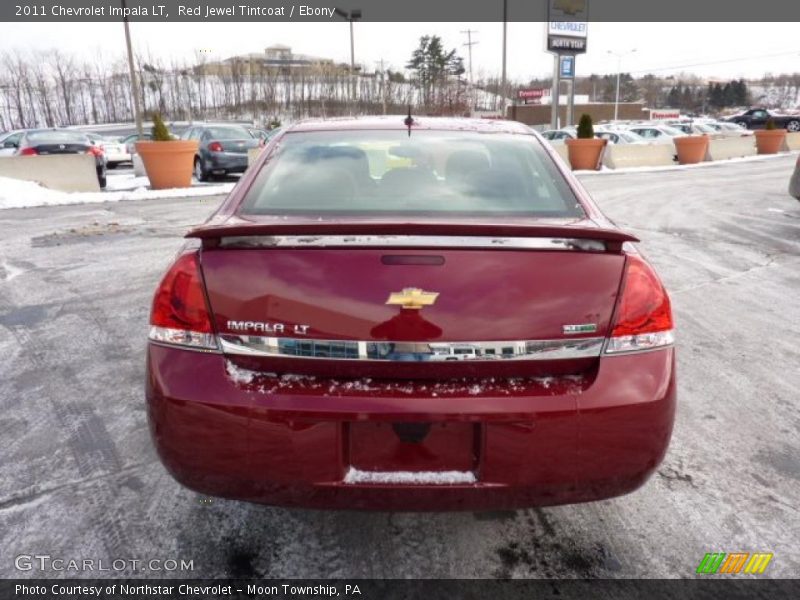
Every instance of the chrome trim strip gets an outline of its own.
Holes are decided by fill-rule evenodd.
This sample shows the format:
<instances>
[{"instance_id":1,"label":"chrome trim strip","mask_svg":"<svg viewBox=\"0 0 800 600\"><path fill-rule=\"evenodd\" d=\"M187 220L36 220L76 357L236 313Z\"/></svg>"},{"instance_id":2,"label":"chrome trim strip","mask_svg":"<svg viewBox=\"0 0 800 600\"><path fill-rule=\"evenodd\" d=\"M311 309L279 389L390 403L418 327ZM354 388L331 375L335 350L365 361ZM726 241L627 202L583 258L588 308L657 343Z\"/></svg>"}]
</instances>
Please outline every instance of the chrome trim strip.
<instances>
[{"instance_id":1,"label":"chrome trim strip","mask_svg":"<svg viewBox=\"0 0 800 600\"><path fill-rule=\"evenodd\" d=\"M264 247L320 248L331 247L362 247L403 248L424 247L519 249L591 251L606 252L606 243L602 240L575 238L536 237L456 236L392 235L309 235L307 236L235 236L221 237L220 247L237 248Z\"/></svg>"},{"instance_id":2,"label":"chrome trim strip","mask_svg":"<svg viewBox=\"0 0 800 600\"><path fill-rule=\"evenodd\" d=\"M223 353L237 355L307 359L412 362L517 360L552 360L600 357L605 341L603 337L543 340L493 341L469 342L404 342L327 340L300 338L283 338L246 335L220 334L218 338Z\"/></svg>"}]
</instances>

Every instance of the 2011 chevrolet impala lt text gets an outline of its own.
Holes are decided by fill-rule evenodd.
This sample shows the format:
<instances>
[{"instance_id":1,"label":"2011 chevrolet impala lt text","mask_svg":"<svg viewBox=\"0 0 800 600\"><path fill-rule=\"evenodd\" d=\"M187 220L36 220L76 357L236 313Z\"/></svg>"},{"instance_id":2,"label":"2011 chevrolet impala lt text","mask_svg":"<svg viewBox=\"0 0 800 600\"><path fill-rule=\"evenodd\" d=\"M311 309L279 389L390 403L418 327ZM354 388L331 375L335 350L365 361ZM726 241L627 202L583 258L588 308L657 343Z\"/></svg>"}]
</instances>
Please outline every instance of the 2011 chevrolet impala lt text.
<instances>
[{"instance_id":1,"label":"2011 chevrolet impala lt text","mask_svg":"<svg viewBox=\"0 0 800 600\"><path fill-rule=\"evenodd\" d=\"M590 501L628 493L644 483L662 460L670 440L676 403L675 358L670 300L656 273L633 246L637 240L604 217L574 177L537 134L516 122L400 117L301 122L275 136L213 216L188 234L188 241L162 280L153 299L147 357L146 393L152 438L165 466L179 482L202 493L277 505L388 510L489 510Z\"/></svg>"}]
</instances>

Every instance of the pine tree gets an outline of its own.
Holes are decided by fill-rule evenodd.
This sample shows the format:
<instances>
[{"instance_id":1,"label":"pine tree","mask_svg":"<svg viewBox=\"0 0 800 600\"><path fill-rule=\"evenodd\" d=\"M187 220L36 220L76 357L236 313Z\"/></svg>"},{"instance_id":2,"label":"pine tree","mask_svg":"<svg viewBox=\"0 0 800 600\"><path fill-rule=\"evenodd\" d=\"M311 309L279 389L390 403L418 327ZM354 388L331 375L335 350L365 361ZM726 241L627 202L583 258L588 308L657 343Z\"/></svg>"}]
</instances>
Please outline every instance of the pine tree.
<instances>
[{"instance_id":1,"label":"pine tree","mask_svg":"<svg viewBox=\"0 0 800 600\"><path fill-rule=\"evenodd\" d=\"M461 76L465 71L462 58L456 54L456 50L444 51L440 36L422 36L406 67L415 72L418 83L422 90L425 105L430 105L440 87L445 84L448 76Z\"/></svg>"}]
</instances>

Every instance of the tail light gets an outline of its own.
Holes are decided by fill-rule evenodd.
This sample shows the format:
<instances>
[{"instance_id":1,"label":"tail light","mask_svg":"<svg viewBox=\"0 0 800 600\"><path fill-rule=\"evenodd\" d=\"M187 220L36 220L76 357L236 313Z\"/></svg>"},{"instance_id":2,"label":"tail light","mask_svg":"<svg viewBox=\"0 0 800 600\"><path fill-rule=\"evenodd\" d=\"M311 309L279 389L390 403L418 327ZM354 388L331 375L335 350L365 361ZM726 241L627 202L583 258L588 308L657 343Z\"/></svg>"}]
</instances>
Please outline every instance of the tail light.
<instances>
[{"instance_id":1,"label":"tail light","mask_svg":"<svg viewBox=\"0 0 800 600\"><path fill-rule=\"evenodd\" d=\"M208 146L208 150L212 152L221 152L223 151L223 147L221 143L217 141L212 141L214 142L210 142Z\"/></svg>"},{"instance_id":2,"label":"tail light","mask_svg":"<svg viewBox=\"0 0 800 600\"><path fill-rule=\"evenodd\" d=\"M606 353L615 353L647 350L670 345L674 342L673 322L669 297L657 275L650 265L637 255L628 255L622 293L618 305L615 323L606 347Z\"/></svg>"},{"instance_id":3,"label":"tail light","mask_svg":"<svg viewBox=\"0 0 800 600\"><path fill-rule=\"evenodd\" d=\"M19 151L19 155L22 156L31 156L38 155L38 153L36 149L32 147L24 147Z\"/></svg>"},{"instance_id":4,"label":"tail light","mask_svg":"<svg viewBox=\"0 0 800 600\"><path fill-rule=\"evenodd\" d=\"M205 296L196 252L180 255L160 283L154 297L151 311L149 340L201 349L218 349Z\"/></svg>"},{"instance_id":5,"label":"tail light","mask_svg":"<svg viewBox=\"0 0 800 600\"><path fill-rule=\"evenodd\" d=\"M103 156L104 153L103 149L97 146L91 145L88 149L86 153L94 156L97 157Z\"/></svg>"}]
</instances>

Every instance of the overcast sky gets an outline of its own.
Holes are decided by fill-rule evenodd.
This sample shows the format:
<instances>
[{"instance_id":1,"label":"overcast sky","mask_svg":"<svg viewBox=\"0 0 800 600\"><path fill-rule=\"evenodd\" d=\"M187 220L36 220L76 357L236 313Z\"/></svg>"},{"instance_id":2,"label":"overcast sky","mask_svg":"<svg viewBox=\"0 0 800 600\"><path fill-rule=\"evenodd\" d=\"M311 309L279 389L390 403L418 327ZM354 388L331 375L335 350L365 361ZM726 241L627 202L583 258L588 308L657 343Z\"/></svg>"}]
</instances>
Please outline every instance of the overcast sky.
<instances>
[{"instance_id":1,"label":"overcast sky","mask_svg":"<svg viewBox=\"0 0 800 600\"><path fill-rule=\"evenodd\" d=\"M577 75L616 71L617 61L608 51L624 53L636 48L636 52L622 58L622 69L637 75L652 71L663 75L685 71L703 76L736 77L758 77L766 73L800 72L800 36L794 23L592 23L589 27L588 52L577 59ZM223 59L235 54L260 51L273 44L287 44L296 52L349 62L349 29L347 23L333 21L324 23L131 23L132 37L137 48L165 58L173 57L191 59L199 49L207 51L211 59ZM382 57L393 69L402 68L422 34L440 35L448 48L457 48L467 62L466 35L460 31L474 29L473 70L476 77L481 73L499 75L501 67L502 23L378 23L360 22L355 24L356 61L371 70ZM84 56L124 56L123 25L118 23L0 23L1 50L30 49L46 50L54 47ZM522 80L552 72L552 56L544 52L544 23L509 23L508 28L508 71L510 79Z\"/></svg>"}]
</instances>

